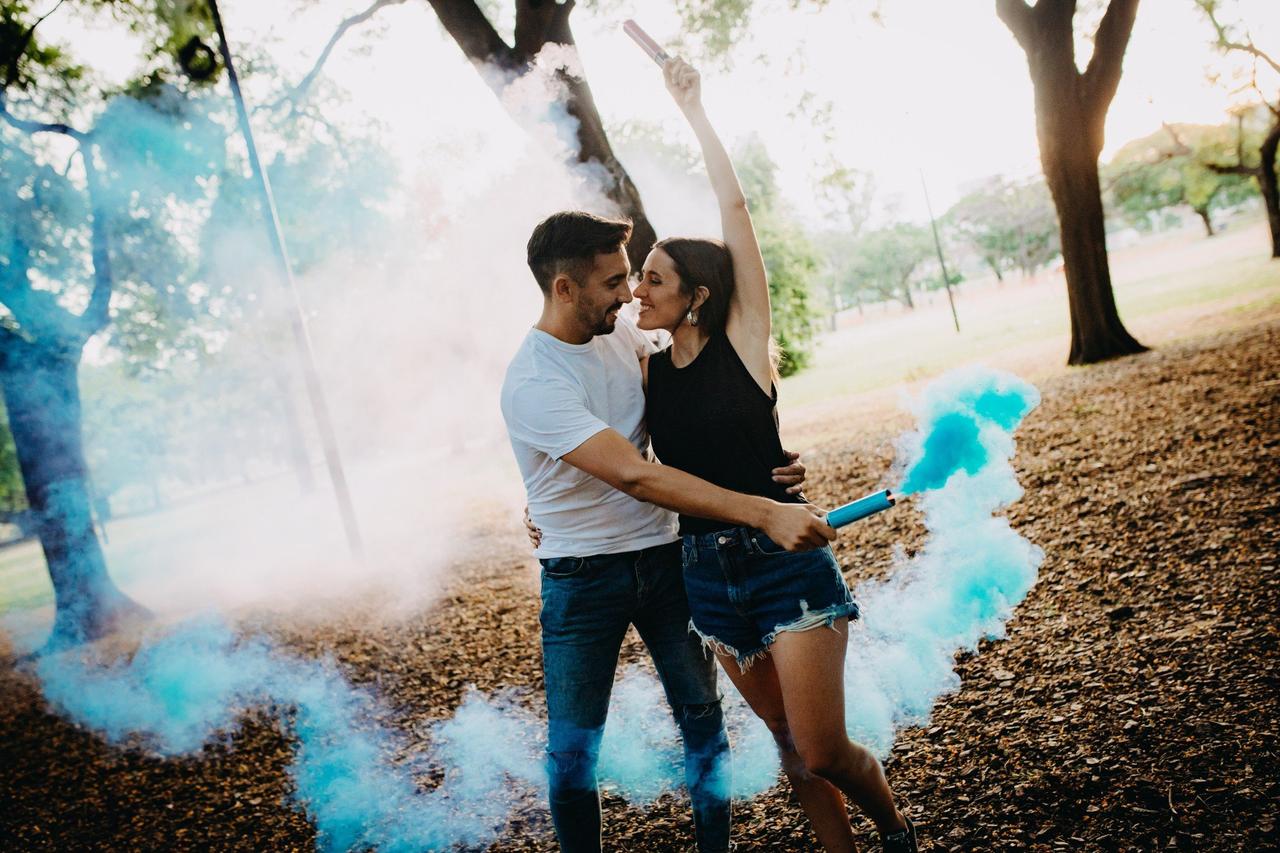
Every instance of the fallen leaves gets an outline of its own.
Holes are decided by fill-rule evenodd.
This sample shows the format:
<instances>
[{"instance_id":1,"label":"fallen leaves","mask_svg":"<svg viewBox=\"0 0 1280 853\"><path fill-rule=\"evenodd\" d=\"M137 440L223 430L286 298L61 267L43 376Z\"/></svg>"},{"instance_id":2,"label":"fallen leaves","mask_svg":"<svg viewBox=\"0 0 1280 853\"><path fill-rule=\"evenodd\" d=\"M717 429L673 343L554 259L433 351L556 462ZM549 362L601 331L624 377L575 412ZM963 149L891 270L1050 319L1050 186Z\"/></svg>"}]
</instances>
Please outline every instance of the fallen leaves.
<instances>
[{"instance_id":1,"label":"fallen leaves","mask_svg":"<svg viewBox=\"0 0 1280 853\"><path fill-rule=\"evenodd\" d=\"M941 701L926 726L903 731L886 765L901 803L917 822L925 850L1253 850L1273 847L1280 790L1277 645L1280 602L1276 485L1280 464L1280 327L1273 322L1079 370L1043 384L1044 402L1019 433L1016 464L1027 495L1007 512L1013 526L1047 552L1039 582L1008 625L1008 638L956 655L961 688ZM46 712L30 678L0 665L0 849L313 850L315 830L291 801L284 769L291 747L285 735L251 714L240 731L195 759L167 760L136 750L117 750ZM417 748L429 722L450 715L468 684L489 692L506 687L535 711L542 706L536 583L514 519L494 519L441 604L419 616L387 624L373 607L324 626L262 625L302 654L334 654L353 680L376 687L386 702L384 723L400 728ZM848 411L833 439L807 455L812 499L828 506L877 487L893 459L892 436L907 424L899 414L850 436ZM604 792L607 850L677 851L693 844L688 800L668 795L643 812ZM854 581L888 572L895 544L911 553L923 543L919 516L909 502L871 522L846 528L835 548L843 570ZM815 842L793 797L783 786L735 809L735 838L742 853L812 850ZM544 805L531 796L506 829L497 851L554 851ZM631 635L623 651L625 661L645 663L642 645ZM872 844L871 825L854 816L861 844Z\"/></svg>"}]
</instances>

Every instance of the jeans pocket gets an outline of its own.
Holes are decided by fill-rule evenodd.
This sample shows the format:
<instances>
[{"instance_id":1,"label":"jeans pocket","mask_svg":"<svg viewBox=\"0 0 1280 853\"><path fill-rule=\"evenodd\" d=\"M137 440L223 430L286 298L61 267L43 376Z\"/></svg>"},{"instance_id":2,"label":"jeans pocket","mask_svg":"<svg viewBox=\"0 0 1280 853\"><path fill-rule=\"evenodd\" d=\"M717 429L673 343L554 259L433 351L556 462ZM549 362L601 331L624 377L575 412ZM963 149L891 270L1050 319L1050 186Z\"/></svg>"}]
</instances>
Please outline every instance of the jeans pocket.
<instances>
[{"instance_id":1,"label":"jeans pocket","mask_svg":"<svg viewBox=\"0 0 1280 853\"><path fill-rule=\"evenodd\" d=\"M552 579L568 578L580 573L586 564L586 559L581 557L560 557L540 560L543 576Z\"/></svg>"},{"instance_id":2,"label":"jeans pocket","mask_svg":"<svg viewBox=\"0 0 1280 853\"><path fill-rule=\"evenodd\" d=\"M788 553L786 549L779 545L761 530L753 530L750 536L750 540L754 549L758 554L766 556L775 556Z\"/></svg>"}]
</instances>

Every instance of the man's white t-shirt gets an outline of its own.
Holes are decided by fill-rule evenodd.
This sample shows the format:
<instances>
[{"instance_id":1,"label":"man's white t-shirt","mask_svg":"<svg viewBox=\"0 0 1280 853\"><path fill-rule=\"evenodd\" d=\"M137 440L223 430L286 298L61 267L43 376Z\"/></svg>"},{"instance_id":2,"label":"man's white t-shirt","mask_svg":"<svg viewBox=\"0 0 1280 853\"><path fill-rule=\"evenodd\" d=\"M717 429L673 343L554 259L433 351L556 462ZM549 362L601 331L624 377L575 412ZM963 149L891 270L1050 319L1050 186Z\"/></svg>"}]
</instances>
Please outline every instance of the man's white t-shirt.
<instances>
[{"instance_id":1,"label":"man's white t-shirt","mask_svg":"<svg viewBox=\"0 0 1280 853\"><path fill-rule=\"evenodd\" d=\"M511 443L524 480L531 518L542 531L542 542L534 553L541 558L619 553L663 544L678 540L678 516L653 504L641 502L560 459L603 429L611 428L628 438L646 458L650 458L648 433L644 422L645 402L639 358L656 350L630 320L619 316L612 334L598 335L584 345L566 343L538 329L531 330L508 367L500 400Z\"/></svg>"}]
</instances>

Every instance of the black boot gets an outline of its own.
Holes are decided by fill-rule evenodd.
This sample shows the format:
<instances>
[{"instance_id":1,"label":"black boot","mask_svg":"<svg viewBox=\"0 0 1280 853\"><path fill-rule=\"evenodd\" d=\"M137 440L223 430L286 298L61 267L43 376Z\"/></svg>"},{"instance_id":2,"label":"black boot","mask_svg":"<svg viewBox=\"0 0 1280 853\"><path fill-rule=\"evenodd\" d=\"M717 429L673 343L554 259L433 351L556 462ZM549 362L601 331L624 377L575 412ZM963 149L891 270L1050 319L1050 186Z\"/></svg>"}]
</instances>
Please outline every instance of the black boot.
<instances>
[{"instance_id":1,"label":"black boot","mask_svg":"<svg viewBox=\"0 0 1280 853\"><path fill-rule=\"evenodd\" d=\"M884 853L918 853L917 839L915 829L911 820L904 815L903 818L906 824L906 828L897 832L881 835L882 846Z\"/></svg>"}]
</instances>

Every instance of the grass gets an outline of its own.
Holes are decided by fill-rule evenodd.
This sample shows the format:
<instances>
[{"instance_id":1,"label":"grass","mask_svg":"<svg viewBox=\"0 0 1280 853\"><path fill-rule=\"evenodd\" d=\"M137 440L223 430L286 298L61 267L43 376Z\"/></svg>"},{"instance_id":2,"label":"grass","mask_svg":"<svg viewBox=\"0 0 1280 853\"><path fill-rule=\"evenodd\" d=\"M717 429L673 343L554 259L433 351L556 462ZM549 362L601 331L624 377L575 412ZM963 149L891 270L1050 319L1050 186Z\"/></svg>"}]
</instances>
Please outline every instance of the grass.
<instances>
[{"instance_id":1,"label":"grass","mask_svg":"<svg viewBox=\"0 0 1280 853\"><path fill-rule=\"evenodd\" d=\"M1069 318L1065 285L1061 274L1047 273L1025 282L1012 276L1002 285L980 279L969 283L956 294L961 333L955 332L945 293L935 293L914 312L895 307L870 309L864 317L852 310L842 314L840 329L824 337L809 370L783 381L780 391L786 421L804 420L826 402L923 380L956 366L979 361L1025 372L1034 379L1064 370L1069 344ZM1165 235L1110 253L1117 305L1128 328L1143 342L1153 346L1205 328L1204 323L1229 326L1242 309L1254 310L1280 303L1280 264L1268 259L1266 225L1259 221L1240 226L1209 240L1193 232Z\"/></svg>"}]
</instances>

